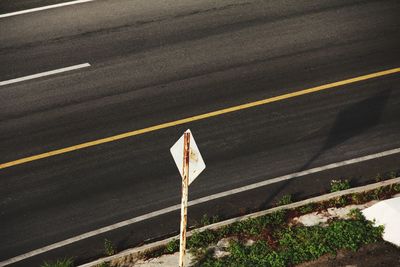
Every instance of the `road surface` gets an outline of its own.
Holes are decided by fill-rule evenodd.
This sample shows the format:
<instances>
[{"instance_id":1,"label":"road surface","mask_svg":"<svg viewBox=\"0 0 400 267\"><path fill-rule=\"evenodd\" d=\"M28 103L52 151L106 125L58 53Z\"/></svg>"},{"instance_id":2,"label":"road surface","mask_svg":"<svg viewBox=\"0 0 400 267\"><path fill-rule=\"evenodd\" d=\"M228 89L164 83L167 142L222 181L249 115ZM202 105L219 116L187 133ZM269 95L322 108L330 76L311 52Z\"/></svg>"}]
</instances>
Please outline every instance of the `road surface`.
<instances>
[{"instance_id":1,"label":"road surface","mask_svg":"<svg viewBox=\"0 0 400 267\"><path fill-rule=\"evenodd\" d=\"M0 82L4 83L0 88L0 195L0 263L27 253L11 266L36 266L44 260L72 256L80 263L102 254L104 237L112 240L120 250L152 238L158 238L179 231L179 211L176 210L52 249L34 256L28 253L46 246L133 218L179 204L180 198L180 178L168 150L187 128L191 129L208 167L190 187L189 196L191 200L333 163L400 148L400 92L399 88L400 46L400 3L396 1L282 1L224 0L218 1L99 0L0 18ZM299 199L326 192L331 178L352 177L353 186L374 181L375 174L400 169L400 154L396 153L279 182L241 193L215 199L189 207L189 224L193 225L205 214L229 217L272 205L284 194L292 194ZM0 15L66 1L3 0L0 4ZM183 123L179 120L283 95L278 101L227 112ZM336 86L331 83L387 70L394 72ZM291 93L327 84L328 89L296 96ZM51 71L80 65L84 67L56 73ZM161 126L141 134L131 132L153 126ZM108 141L86 147L82 145L109 137ZM113 137L130 132L129 137L112 141ZM50 153L71 147L70 152ZM40 73L44 76L30 79L31 75Z\"/></svg>"}]
</instances>

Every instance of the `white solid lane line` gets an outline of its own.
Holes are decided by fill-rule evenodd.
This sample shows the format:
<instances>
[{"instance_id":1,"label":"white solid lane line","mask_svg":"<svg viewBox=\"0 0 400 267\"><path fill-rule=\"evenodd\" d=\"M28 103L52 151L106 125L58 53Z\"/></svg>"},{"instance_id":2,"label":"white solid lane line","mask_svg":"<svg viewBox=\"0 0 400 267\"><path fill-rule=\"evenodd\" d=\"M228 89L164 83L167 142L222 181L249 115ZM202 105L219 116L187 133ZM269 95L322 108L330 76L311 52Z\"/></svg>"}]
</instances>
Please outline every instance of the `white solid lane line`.
<instances>
[{"instance_id":1,"label":"white solid lane line","mask_svg":"<svg viewBox=\"0 0 400 267\"><path fill-rule=\"evenodd\" d=\"M283 181L288 180L315 173L335 168L379 158L400 153L400 148L390 150L386 151L361 157L334 163L319 167L270 179L238 188L226 191L208 196L193 200L188 202L188 205L191 206L242 192L258 188ZM79 241L91 237L107 232L145 220L159 216L180 209L181 205L177 204L169 207L136 217L123 221L95 230L43 247L0 262L0 267L1 267L47 252Z\"/></svg>"},{"instance_id":2,"label":"white solid lane line","mask_svg":"<svg viewBox=\"0 0 400 267\"><path fill-rule=\"evenodd\" d=\"M83 63L85 64L81 64L67 67L54 70L31 75L13 79L4 81L0 81L0 86L16 83L24 81L38 78L42 77L56 74L64 72L70 71L87 67L92 66L88 63Z\"/></svg>"},{"instance_id":3,"label":"white solid lane line","mask_svg":"<svg viewBox=\"0 0 400 267\"><path fill-rule=\"evenodd\" d=\"M75 1L68 2L57 4L51 5L35 8L24 10L8 13L4 14L0 14L0 18L10 17L13 16L29 13L45 10L50 9L66 6L78 4L95 1L96 0L77 0Z\"/></svg>"}]
</instances>

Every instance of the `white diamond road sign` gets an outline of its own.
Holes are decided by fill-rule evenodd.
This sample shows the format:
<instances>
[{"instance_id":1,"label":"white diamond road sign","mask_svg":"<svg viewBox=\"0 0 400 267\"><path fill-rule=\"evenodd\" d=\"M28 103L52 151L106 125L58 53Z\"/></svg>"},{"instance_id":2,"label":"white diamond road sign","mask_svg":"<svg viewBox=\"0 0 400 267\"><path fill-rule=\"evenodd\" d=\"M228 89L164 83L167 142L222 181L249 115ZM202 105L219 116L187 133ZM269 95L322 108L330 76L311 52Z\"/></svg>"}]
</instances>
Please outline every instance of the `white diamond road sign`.
<instances>
[{"instance_id":1,"label":"white diamond road sign","mask_svg":"<svg viewBox=\"0 0 400 267\"><path fill-rule=\"evenodd\" d=\"M197 177L206 167L205 163L201 155L193 136L189 129L185 132L190 132L190 141L189 164L189 182L188 180L189 186ZM183 157L184 147L184 134L179 139L170 149L170 151L180 173L183 178L183 161L184 155Z\"/></svg>"}]
</instances>

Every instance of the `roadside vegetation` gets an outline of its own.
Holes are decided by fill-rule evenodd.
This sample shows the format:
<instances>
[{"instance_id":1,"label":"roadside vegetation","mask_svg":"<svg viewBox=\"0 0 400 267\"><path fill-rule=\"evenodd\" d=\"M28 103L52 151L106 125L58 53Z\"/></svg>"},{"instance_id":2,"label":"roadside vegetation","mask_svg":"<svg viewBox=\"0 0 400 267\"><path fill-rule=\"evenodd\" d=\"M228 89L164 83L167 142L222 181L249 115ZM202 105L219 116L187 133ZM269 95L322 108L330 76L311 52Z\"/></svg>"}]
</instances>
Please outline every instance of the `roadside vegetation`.
<instances>
[{"instance_id":1,"label":"roadside vegetation","mask_svg":"<svg viewBox=\"0 0 400 267\"><path fill-rule=\"evenodd\" d=\"M375 227L363 217L359 210L352 210L349 219L343 220L335 219L329 222L327 226L318 225L308 227L293 223L293 218L316 211L323 211L333 207L342 207L352 204L361 204L374 200L381 200L389 198L395 194L400 193L400 184L398 183L360 193L348 194L322 202L308 204L292 209L284 209L262 216L233 223L214 230L195 231L187 240L187 247L195 257L195 266L277 266L289 266L316 259L325 254L336 254L338 250L343 249L357 250L363 245L382 240L383 227ZM144 259L158 257L164 254L172 254L179 251L179 240L175 239L166 245L140 255ZM351 182L347 179L333 179L331 183L330 192L337 192L351 188ZM67 258L53 262L44 262L40 267L74 267L73 259ZM195 227L200 227L219 222L221 218L204 215ZM109 240L104 239L104 253L107 257L116 253L115 247ZM287 205L294 202L293 195L284 195L276 202L276 206ZM376 181L394 178L400 174L392 172L384 175L377 175ZM224 256L216 256L217 245L221 240L225 240L226 245L222 250ZM115 266L110 263L104 262L100 267Z\"/></svg>"},{"instance_id":2,"label":"roadside vegetation","mask_svg":"<svg viewBox=\"0 0 400 267\"><path fill-rule=\"evenodd\" d=\"M229 256L218 259L213 257L213 253L205 253L203 258L198 261L197 266L276 266L290 266L307 261L316 259L327 253L335 254L340 249L347 249L356 250L363 245L381 240L381 236L383 231L383 227L374 227L371 222L367 221L361 216L359 211L355 211L356 216L348 220L339 220L331 222L327 227L319 226L306 227L302 226L272 227L268 225L264 225L260 232L255 235L251 235L249 239L255 242L251 245L247 245L249 236L243 235L241 232L237 241L232 241L228 248Z\"/></svg>"},{"instance_id":3,"label":"roadside vegetation","mask_svg":"<svg viewBox=\"0 0 400 267\"><path fill-rule=\"evenodd\" d=\"M196 258L196 266L289 266L316 259L327 253L334 254L341 249L349 249L355 251L364 245L380 241L383 231L383 227L376 227L364 218L359 210L351 210L350 219L344 220L331 220L327 226L318 225L309 227L298 225L293 225L290 219L315 211L321 211L333 207L342 207L351 204L360 204L379 199L386 199L400 192L400 184L393 184L368 191L341 196L324 202L312 203L291 210L282 210L263 216L233 223L215 230L205 230L201 232L195 232L188 238L187 247ZM179 251L179 240L173 240L164 247L143 256L146 258L158 257L163 254L171 254ZM228 240L230 245L226 248L227 256L219 258L214 256L217 243L223 239ZM331 193L351 188L349 181L338 179L331 182ZM294 198L290 195L285 195L277 202L277 206L291 204Z\"/></svg>"}]
</instances>

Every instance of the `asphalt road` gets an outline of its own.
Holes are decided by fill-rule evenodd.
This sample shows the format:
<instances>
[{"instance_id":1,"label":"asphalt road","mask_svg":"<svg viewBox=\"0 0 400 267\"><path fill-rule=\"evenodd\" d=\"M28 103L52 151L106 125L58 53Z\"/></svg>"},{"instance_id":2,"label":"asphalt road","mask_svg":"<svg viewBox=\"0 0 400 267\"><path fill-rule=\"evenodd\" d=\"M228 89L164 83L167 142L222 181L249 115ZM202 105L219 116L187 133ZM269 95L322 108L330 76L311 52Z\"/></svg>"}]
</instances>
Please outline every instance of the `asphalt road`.
<instances>
[{"instance_id":1,"label":"asphalt road","mask_svg":"<svg viewBox=\"0 0 400 267\"><path fill-rule=\"evenodd\" d=\"M100 0L91 2L0 19L0 81L89 62L90 67L0 87L0 164L65 147L229 107L400 66L400 3L396 1L248 1L145 1ZM400 147L400 105L399 74L393 74L169 128L6 168L0 170L0 262L10 258L77 235L180 203L180 178L168 150L187 128L191 129L208 167L190 188L190 200L282 175ZM282 195L289 193L301 198L315 195L326 191L332 178L351 177L354 185L363 184L374 180L375 173L400 169L400 155L386 157L299 178L189 208L190 225L206 213L229 217L248 211L270 206ZM14 266L34 266L46 259L74 255L79 263L101 254L104 238L109 238L121 249L150 238L161 237L179 230L179 211L167 214L91 238L19 262ZM0 2L1 14L34 7L51 1L4 1Z\"/></svg>"}]
</instances>

